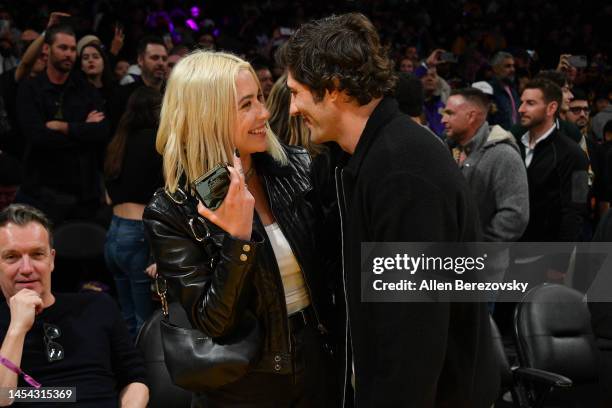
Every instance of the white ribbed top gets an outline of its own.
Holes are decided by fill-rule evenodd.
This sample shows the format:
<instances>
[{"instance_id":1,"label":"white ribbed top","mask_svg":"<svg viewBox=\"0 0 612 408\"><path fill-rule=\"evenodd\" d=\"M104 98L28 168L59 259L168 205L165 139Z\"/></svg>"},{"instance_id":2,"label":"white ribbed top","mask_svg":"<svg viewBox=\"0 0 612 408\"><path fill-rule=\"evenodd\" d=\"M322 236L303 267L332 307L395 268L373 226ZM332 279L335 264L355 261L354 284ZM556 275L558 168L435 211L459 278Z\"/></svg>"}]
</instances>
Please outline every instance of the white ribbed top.
<instances>
[{"instance_id":1,"label":"white ribbed top","mask_svg":"<svg viewBox=\"0 0 612 408\"><path fill-rule=\"evenodd\" d=\"M273 249L281 275L286 301L288 314L290 315L310 305L310 301L307 289L302 272L289 244L277 223L276 222L264 227Z\"/></svg>"}]
</instances>

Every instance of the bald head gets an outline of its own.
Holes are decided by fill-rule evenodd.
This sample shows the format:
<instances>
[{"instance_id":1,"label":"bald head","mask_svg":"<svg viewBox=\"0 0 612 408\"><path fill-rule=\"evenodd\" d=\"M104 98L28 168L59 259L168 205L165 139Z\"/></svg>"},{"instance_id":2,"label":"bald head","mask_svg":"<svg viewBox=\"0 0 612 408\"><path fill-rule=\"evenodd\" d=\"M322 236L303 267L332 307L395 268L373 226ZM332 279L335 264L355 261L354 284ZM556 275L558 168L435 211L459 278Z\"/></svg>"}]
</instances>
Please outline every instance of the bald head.
<instances>
[{"instance_id":1,"label":"bald head","mask_svg":"<svg viewBox=\"0 0 612 408\"><path fill-rule=\"evenodd\" d=\"M447 136L448 137L460 144L467 144L473 137L486 120L490 104L488 98L482 91L472 88L454 90L449 97L443 112L442 121L445 127Z\"/></svg>"}]
</instances>

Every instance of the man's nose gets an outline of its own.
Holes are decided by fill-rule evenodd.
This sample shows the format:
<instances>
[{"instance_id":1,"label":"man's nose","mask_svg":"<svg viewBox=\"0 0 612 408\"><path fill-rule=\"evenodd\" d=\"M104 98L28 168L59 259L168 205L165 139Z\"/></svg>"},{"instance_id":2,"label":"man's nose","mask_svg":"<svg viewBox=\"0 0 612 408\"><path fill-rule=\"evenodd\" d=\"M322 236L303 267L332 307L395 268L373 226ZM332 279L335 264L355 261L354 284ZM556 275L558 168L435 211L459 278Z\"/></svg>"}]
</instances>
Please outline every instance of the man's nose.
<instances>
[{"instance_id":1,"label":"man's nose","mask_svg":"<svg viewBox=\"0 0 612 408\"><path fill-rule=\"evenodd\" d=\"M33 266L32 261L30 257L26 255L22 257L21 262L19 268L19 273L23 274L27 274L32 273L34 269Z\"/></svg>"},{"instance_id":2,"label":"man's nose","mask_svg":"<svg viewBox=\"0 0 612 408\"><path fill-rule=\"evenodd\" d=\"M294 101L294 97L292 95L290 103L290 114L291 116L295 116L299 114L300 113Z\"/></svg>"}]
</instances>

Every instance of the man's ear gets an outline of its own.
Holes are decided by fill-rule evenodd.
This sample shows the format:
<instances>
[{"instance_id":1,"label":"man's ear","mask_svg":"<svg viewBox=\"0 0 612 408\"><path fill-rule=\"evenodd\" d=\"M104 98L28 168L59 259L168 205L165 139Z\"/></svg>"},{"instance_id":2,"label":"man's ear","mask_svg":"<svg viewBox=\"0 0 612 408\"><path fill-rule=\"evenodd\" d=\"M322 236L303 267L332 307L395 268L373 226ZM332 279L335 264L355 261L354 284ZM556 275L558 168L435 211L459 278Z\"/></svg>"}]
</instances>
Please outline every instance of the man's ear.
<instances>
[{"instance_id":1,"label":"man's ear","mask_svg":"<svg viewBox=\"0 0 612 408\"><path fill-rule=\"evenodd\" d=\"M42 52L46 53L48 56L50 49L50 48L48 44L46 43L43 44Z\"/></svg>"},{"instance_id":2,"label":"man's ear","mask_svg":"<svg viewBox=\"0 0 612 408\"><path fill-rule=\"evenodd\" d=\"M340 93L336 87L333 91L326 90L325 98L327 98L330 102L334 103L340 100L341 92Z\"/></svg>"},{"instance_id":3,"label":"man's ear","mask_svg":"<svg viewBox=\"0 0 612 408\"><path fill-rule=\"evenodd\" d=\"M55 249L52 248L50 252L51 268L51 270L49 271L53 272L54 268L54 262L56 253Z\"/></svg>"},{"instance_id":4,"label":"man's ear","mask_svg":"<svg viewBox=\"0 0 612 408\"><path fill-rule=\"evenodd\" d=\"M332 80L334 88L333 90L326 90L325 95L326 99L327 97L330 102L338 102L341 95L343 93L339 91L338 90L340 86L340 82L338 78L333 78Z\"/></svg>"},{"instance_id":5,"label":"man's ear","mask_svg":"<svg viewBox=\"0 0 612 408\"><path fill-rule=\"evenodd\" d=\"M547 105L546 110L547 116L554 116L556 113L559 107L559 106L558 102L554 101L552 101Z\"/></svg>"},{"instance_id":6,"label":"man's ear","mask_svg":"<svg viewBox=\"0 0 612 408\"><path fill-rule=\"evenodd\" d=\"M142 67L144 60L144 56L142 55L138 55L137 59L137 63L139 67Z\"/></svg>"},{"instance_id":7,"label":"man's ear","mask_svg":"<svg viewBox=\"0 0 612 408\"><path fill-rule=\"evenodd\" d=\"M476 109L472 109L468 111L468 121L470 125L474 124L476 121L478 117L478 111L474 110Z\"/></svg>"}]
</instances>

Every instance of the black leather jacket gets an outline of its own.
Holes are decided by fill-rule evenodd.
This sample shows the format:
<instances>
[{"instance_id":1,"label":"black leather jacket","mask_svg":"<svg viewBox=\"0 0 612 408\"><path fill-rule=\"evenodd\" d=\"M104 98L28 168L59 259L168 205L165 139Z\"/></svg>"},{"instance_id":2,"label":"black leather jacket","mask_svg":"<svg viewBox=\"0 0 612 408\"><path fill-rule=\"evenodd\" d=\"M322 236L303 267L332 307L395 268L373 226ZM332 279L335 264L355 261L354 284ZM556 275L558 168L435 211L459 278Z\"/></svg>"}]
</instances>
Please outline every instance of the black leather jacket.
<instances>
[{"instance_id":1,"label":"black leather jacket","mask_svg":"<svg viewBox=\"0 0 612 408\"><path fill-rule=\"evenodd\" d=\"M264 328L265 335L262 356L255 370L283 374L292 373L292 367L287 310L282 281L274 253L259 217L255 212L252 241L237 240L197 214L197 199L181 190L171 195L161 188L156 193L145 210L143 219L159 273L166 279L171 299L178 299L185 310L192 325L214 338L228 335L248 310L255 314ZM320 263L321 257L315 252L314 231L315 218L313 208L306 198L312 189L309 173L310 158L303 148L285 146L289 161L288 166L281 166L265 153L253 155L253 164L262 179L274 217L289 243L304 274L319 330L325 334L331 302L328 279ZM201 240L209 232L210 238Z\"/></svg>"}]
</instances>

